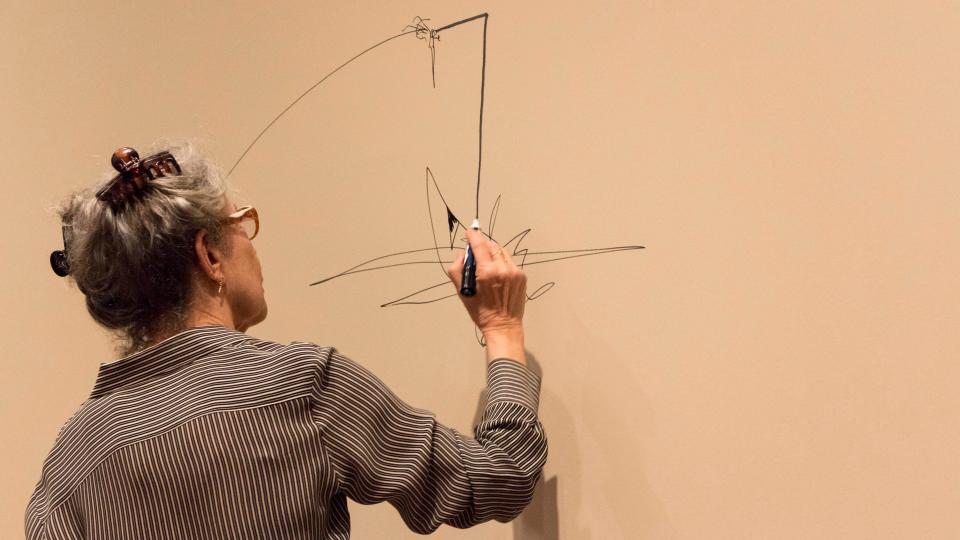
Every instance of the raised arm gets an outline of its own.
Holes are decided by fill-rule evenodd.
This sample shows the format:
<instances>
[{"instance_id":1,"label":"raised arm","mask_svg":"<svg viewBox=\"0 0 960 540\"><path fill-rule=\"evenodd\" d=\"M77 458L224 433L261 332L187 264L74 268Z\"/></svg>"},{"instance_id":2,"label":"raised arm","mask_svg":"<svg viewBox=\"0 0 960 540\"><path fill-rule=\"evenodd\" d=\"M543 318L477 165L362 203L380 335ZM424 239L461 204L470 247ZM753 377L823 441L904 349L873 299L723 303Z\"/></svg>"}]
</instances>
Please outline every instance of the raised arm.
<instances>
[{"instance_id":1,"label":"raised arm","mask_svg":"<svg viewBox=\"0 0 960 540\"><path fill-rule=\"evenodd\" d=\"M509 521L518 515L529 502L546 458L546 440L537 416L539 378L516 361L498 358L488 364L488 401L474 437L466 436L437 422L431 413L411 407L398 398L375 376L361 366L332 349L325 349L327 356L315 383L314 418L322 425L323 444L336 471L338 489L357 502L368 504L387 501L397 508L408 527L419 533L429 533L442 524L463 528L488 520Z\"/></svg>"}]
</instances>

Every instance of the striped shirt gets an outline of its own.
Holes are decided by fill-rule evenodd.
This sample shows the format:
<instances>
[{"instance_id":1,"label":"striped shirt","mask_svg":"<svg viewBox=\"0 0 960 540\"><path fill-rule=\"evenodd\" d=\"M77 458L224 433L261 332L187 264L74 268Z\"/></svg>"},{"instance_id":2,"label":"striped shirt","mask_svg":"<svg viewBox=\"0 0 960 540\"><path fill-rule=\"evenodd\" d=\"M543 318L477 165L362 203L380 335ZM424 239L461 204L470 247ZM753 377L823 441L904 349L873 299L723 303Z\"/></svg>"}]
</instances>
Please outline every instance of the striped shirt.
<instances>
[{"instance_id":1,"label":"striped shirt","mask_svg":"<svg viewBox=\"0 0 960 540\"><path fill-rule=\"evenodd\" d=\"M92 394L60 430L27 508L25 523L27 539L278 538L348 538L350 529L347 498L365 504L389 501L412 531L428 534L442 524L463 528L492 519L505 522L516 517L529 502L547 456L546 440L537 416L540 379L523 365L508 359L497 359L488 365L488 401L472 438L440 424L431 413L409 406L394 395L376 376L330 347L296 341L283 346L215 325L186 330L148 349L100 367Z\"/></svg>"}]
</instances>

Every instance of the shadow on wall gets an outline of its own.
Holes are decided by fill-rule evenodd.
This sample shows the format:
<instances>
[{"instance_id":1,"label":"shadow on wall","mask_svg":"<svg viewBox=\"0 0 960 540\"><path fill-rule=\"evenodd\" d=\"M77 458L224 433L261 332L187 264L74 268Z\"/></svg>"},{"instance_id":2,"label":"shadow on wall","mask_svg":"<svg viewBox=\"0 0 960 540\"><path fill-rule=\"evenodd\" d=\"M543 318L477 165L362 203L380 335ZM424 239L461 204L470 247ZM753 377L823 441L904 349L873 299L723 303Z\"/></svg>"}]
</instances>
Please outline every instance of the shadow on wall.
<instances>
[{"instance_id":1,"label":"shadow on wall","mask_svg":"<svg viewBox=\"0 0 960 540\"><path fill-rule=\"evenodd\" d=\"M548 480L541 479L537 487L533 500L521 515L513 521L513 540L559 540L558 489L558 477L554 476Z\"/></svg>"},{"instance_id":2,"label":"shadow on wall","mask_svg":"<svg viewBox=\"0 0 960 540\"><path fill-rule=\"evenodd\" d=\"M513 536L515 540L559 540L558 491L558 477L554 476L548 480L541 479L537 486L533 499L530 504L520 516L513 521ZM529 350L525 350L526 360L528 368L542 378L542 369L536 358ZM548 432L548 445L550 436Z\"/></svg>"},{"instance_id":3,"label":"shadow on wall","mask_svg":"<svg viewBox=\"0 0 960 540\"><path fill-rule=\"evenodd\" d=\"M541 389L540 412L549 443L548 476L541 481L530 505L512 524L514 540L559 540L562 527L564 539L626 538L642 540L676 540L678 533L660 497L646 475L645 443L657 435L656 407L648 398L643 383L630 367L637 362L654 362L652 358L640 358L615 350L591 333L591 329L576 315L576 310L564 310L569 315L560 322L574 338L561 344L577 355L588 353L583 343L589 343L589 354L602 361L575 374L551 371ZM543 377L542 369L535 356L526 350L527 363L531 370ZM563 475L563 514L560 513L560 489L559 478Z\"/></svg>"}]
</instances>

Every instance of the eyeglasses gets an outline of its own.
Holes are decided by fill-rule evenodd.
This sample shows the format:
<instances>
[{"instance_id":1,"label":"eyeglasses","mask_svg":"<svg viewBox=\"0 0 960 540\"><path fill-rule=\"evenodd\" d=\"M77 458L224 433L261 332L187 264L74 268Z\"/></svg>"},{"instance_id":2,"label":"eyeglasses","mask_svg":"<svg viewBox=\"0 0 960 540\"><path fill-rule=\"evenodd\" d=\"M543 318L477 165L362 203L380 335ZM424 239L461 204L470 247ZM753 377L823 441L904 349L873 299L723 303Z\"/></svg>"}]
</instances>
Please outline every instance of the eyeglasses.
<instances>
[{"instance_id":1,"label":"eyeglasses","mask_svg":"<svg viewBox=\"0 0 960 540\"><path fill-rule=\"evenodd\" d=\"M242 230L248 239L252 240L257 236L259 229L259 219L257 211L253 206L244 206L239 209L222 220L222 222L230 224L239 223Z\"/></svg>"}]
</instances>

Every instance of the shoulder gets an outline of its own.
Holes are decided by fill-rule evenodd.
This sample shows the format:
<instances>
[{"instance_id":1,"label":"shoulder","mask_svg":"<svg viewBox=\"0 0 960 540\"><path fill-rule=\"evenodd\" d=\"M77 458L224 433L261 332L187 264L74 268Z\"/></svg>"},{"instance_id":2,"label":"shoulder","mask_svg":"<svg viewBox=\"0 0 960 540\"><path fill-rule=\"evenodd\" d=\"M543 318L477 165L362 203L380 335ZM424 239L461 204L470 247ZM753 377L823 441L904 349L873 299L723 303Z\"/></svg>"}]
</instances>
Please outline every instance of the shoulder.
<instances>
[{"instance_id":1,"label":"shoulder","mask_svg":"<svg viewBox=\"0 0 960 540\"><path fill-rule=\"evenodd\" d=\"M221 360L222 364L230 364L237 375L243 378L249 378L259 392L267 388L279 394L283 394L315 397L320 387L323 387L334 372L339 372L345 365L358 369L353 362L341 354L335 346L322 345L308 341L294 341L283 343L251 337L235 343L229 350L222 351L226 361ZM210 359L211 363L217 363L216 359Z\"/></svg>"},{"instance_id":2,"label":"shoulder","mask_svg":"<svg viewBox=\"0 0 960 540\"><path fill-rule=\"evenodd\" d=\"M283 343L256 337L244 334L242 339L233 344L233 348L241 350L258 351L267 355L282 354L299 354L310 355L327 348L313 342L296 340L287 343Z\"/></svg>"},{"instance_id":3,"label":"shoulder","mask_svg":"<svg viewBox=\"0 0 960 540\"><path fill-rule=\"evenodd\" d=\"M292 341L286 344L252 337L249 338L237 343L232 347L233 351L226 354L238 358L245 358L252 362L274 367L282 371L289 371L304 374L313 370L324 368L332 356L336 354L336 347L326 346L307 341Z\"/></svg>"}]
</instances>

